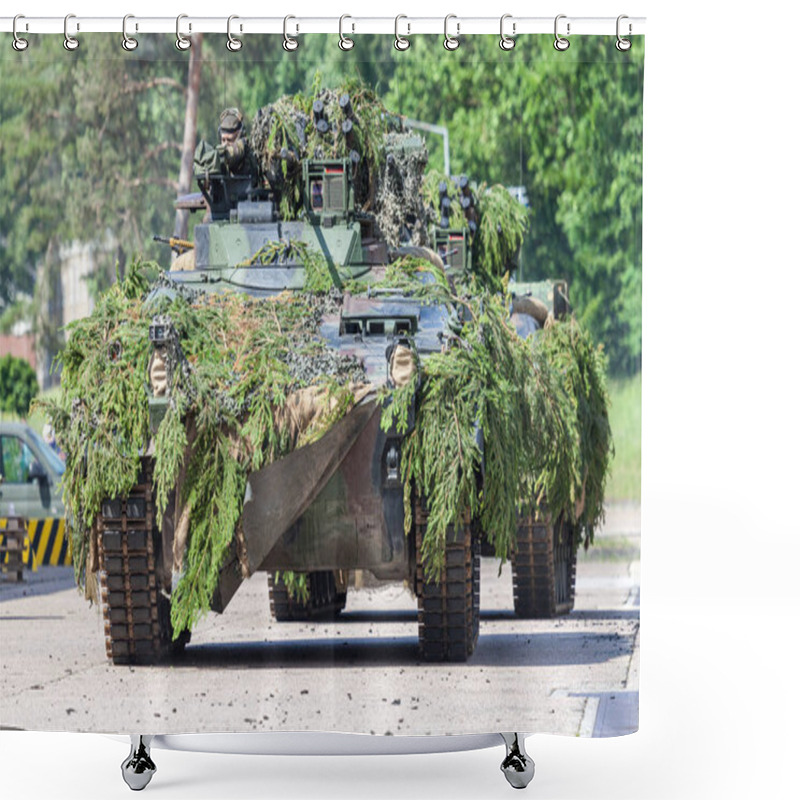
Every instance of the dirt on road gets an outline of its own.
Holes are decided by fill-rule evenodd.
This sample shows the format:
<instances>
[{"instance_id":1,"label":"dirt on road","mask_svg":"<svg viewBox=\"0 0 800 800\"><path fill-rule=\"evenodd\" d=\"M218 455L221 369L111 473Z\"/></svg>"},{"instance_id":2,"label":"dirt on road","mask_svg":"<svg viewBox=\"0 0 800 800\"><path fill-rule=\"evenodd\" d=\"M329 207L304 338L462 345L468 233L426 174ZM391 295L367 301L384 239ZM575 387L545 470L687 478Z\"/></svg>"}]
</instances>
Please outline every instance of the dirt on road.
<instances>
[{"instance_id":1,"label":"dirt on road","mask_svg":"<svg viewBox=\"0 0 800 800\"><path fill-rule=\"evenodd\" d=\"M477 649L467 664L427 664L418 661L416 601L400 583L350 591L345 612L333 623L278 623L270 618L266 574L261 572L243 585L223 615L211 615L197 627L184 656L167 667L113 667L105 661L101 610L89 606L72 586L69 571L40 575L25 588L0 587L1 674L0 727L39 730L163 733L304 730L347 731L391 735L416 735L514 730L588 736L632 732L638 721L639 541L637 533L606 529L590 552L579 556L575 611L557 620L522 620L514 617L509 564L498 575L499 561L483 558L481 573L481 631Z\"/></svg>"}]
</instances>

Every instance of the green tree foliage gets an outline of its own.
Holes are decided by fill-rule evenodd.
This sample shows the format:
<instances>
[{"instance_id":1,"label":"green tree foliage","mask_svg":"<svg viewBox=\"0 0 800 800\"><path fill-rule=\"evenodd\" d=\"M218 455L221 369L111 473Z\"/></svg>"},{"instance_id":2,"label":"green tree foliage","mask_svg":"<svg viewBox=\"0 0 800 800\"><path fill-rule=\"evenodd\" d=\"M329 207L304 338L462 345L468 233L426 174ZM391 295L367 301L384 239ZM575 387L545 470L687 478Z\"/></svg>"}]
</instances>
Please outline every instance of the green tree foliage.
<instances>
[{"instance_id":1,"label":"green tree foliage","mask_svg":"<svg viewBox=\"0 0 800 800\"><path fill-rule=\"evenodd\" d=\"M4 89L0 93L0 309L16 299L19 293L32 294L36 263L43 257L52 231L57 230L62 221L59 217L59 205L54 201L53 192L61 193L61 173L58 154L65 132L60 124L62 97L68 94L67 70L46 60L29 69L29 58L24 66L0 57L0 83Z\"/></svg>"},{"instance_id":2,"label":"green tree foliage","mask_svg":"<svg viewBox=\"0 0 800 800\"><path fill-rule=\"evenodd\" d=\"M341 53L336 36L308 35L294 54L283 52L279 37L248 37L246 56L228 53L220 36L205 38L198 132L206 139L215 139L219 109L237 104L251 123L254 112L284 94L310 90L318 71L328 87L359 76L380 95L387 107L408 117L449 127L451 174L467 174L478 183L525 186L531 204L532 224L522 250L521 277L527 280L554 277L568 279L575 313L605 348L614 374L636 371L641 359L641 226L643 38L626 53L617 52L610 37L574 37L569 51L555 52L550 36L520 36L512 52L499 51L495 37L464 37L457 52L444 53L439 36L416 36L409 51L396 53L388 37L358 37L354 52ZM177 56L169 37L144 37L135 53L122 53L117 36L94 35L67 60L56 37L41 37L26 53L0 58L0 311L21 292L32 293L34 271L52 236L89 242L109 230L118 242L121 267L137 251L150 258L157 254L150 234L172 230L172 206L179 169L188 55ZM444 168L441 137L427 135L432 168ZM113 256L105 267L113 273Z\"/></svg>"},{"instance_id":3,"label":"green tree foliage","mask_svg":"<svg viewBox=\"0 0 800 800\"><path fill-rule=\"evenodd\" d=\"M0 411L24 418L28 416L30 404L38 393L38 385L35 371L26 360L9 355L0 357Z\"/></svg>"},{"instance_id":4,"label":"green tree foliage","mask_svg":"<svg viewBox=\"0 0 800 800\"><path fill-rule=\"evenodd\" d=\"M152 240L152 233L170 233L180 157L185 101L186 62L174 57L174 45L165 37L143 38L135 54L122 52L117 36L95 35L67 59L57 37L41 37L24 53L0 59L0 248L0 311L20 294L33 294L35 272L53 241L90 243L111 237L117 247L100 266L101 274L92 278L98 289L106 288L114 278L116 262L124 269L127 260L136 253L152 256L159 252ZM214 118L213 98L209 98L202 122L207 127Z\"/></svg>"},{"instance_id":5,"label":"green tree foliage","mask_svg":"<svg viewBox=\"0 0 800 800\"><path fill-rule=\"evenodd\" d=\"M530 179L529 194L535 211L543 209L545 217L534 222L531 255L536 277L543 277L553 264L571 283L571 300L581 320L606 347L613 372L632 372L640 367L641 348L642 107L643 41L618 60L611 55L606 38L582 38L574 61L551 62L544 75L527 74L521 81L520 94L526 99L522 115L523 128L531 133L525 152Z\"/></svg>"},{"instance_id":6,"label":"green tree foliage","mask_svg":"<svg viewBox=\"0 0 800 800\"><path fill-rule=\"evenodd\" d=\"M359 37L354 51L341 53L337 37L314 35L303 37L303 46L288 58L271 36L257 41L247 60L230 69L229 93L249 111L272 102L278 94L308 91L318 70L329 86L357 76L375 88L387 107L412 119L448 126L452 175L467 173L474 181L526 187L533 219L522 249L520 277L526 280L560 277L569 281L573 306L579 319L605 347L612 373L633 373L641 363L642 100L644 40L639 38L627 54L617 51L608 37L576 37L567 52L555 52L551 36L518 37L514 51L500 52L494 37L464 37L457 52L443 53L439 36L416 36L409 51L397 53L383 37ZM444 168L442 137L427 135L431 168Z\"/></svg>"}]
</instances>

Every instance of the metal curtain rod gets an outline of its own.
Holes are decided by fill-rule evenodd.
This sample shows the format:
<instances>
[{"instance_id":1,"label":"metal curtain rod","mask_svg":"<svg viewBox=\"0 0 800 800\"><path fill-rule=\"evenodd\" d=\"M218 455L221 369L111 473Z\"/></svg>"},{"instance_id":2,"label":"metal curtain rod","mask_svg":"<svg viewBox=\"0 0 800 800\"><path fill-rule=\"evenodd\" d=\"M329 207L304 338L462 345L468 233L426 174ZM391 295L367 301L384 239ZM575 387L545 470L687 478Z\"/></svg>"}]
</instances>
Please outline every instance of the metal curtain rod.
<instances>
[{"instance_id":1,"label":"metal curtain rod","mask_svg":"<svg viewBox=\"0 0 800 800\"><path fill-rule=\"evenodd\" d=\"M340 17L247 17L235 17L231 30L237 36L256 34L293 35L311 33L382 34L393 35L397 32L404 37L422 34L443 35L445 28L445 17L358 17L345 15L340 23ZM89 33L122 33L123 17L90 17L71 14L66 17L17 17L16 34L65 34L65 25L71 37ZM617 32L617 17L572 17L559 14L558 29L561 36L582 35L603 35L614 36ZM452 14L447 24L450 36L480 34L499 34L501 17L461 17ZM515 17L505 14L504 29L507 35L554 34L554 17ZM127 34L176 34L176 17L154 17L129 15L126 24ZM229 18L180 15L180 32L185 36L195 33L216 33L224 35L229 31ZM622 32L625 37L645 34L646 17L625 17ZM14 31L14 16L0 17L0 32Z\"/></svg>"}]
</instances>

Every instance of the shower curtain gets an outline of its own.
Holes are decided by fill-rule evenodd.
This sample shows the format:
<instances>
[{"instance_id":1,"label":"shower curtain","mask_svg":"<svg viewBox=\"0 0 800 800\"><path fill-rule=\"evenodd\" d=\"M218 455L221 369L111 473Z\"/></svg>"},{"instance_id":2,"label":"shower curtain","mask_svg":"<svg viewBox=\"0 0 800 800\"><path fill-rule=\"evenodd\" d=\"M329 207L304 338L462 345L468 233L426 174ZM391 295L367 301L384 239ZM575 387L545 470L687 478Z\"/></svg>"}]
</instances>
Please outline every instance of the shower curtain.
<instances>
[{"instance_id":1,"label":"shower curtain","mask_svg":"<svg viewBox=\"0 0 800 800\"><path fill-rule=\"evenodd\" d=\"M355 36L352 50L341 50L338 36L308 35L289 53L278 37L250 36L236 53L225 48L225 36L195 35L183 52L166 36L141 37L136 50L122 50L118 35L91 34L68 54L57 37L40 37L19 53L6 40L0 54L2 402L0 510L4 571L0 594L4 688L0 724L5 729L126 733L334 731L393 736L522 731L584 736L620 736L638 728L642 121L644 39L620 52L611 37L575 37L565 51L544 36L518 36L513 50L500 49L495 36L463 37L456 51L443 49L441 37L419 36L402 52L385 36Z\"/></svg>"}]
</instances>

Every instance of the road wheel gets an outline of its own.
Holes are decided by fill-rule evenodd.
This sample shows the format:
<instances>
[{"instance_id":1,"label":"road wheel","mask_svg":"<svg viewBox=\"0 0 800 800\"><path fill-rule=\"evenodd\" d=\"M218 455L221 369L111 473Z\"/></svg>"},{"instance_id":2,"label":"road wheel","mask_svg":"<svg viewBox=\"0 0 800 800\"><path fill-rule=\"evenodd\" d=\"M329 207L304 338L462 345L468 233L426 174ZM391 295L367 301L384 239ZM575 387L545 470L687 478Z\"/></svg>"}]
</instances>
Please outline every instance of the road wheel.
<instances>
[{"instance_id":1,"label":"road wheel","mask_svg":"<svg viewBox=\"0 0 800 800\"><path fill-rule=\"evenodd\" d=\"M480 542L470 523L465 523L458 529L448 528L446 535L445 570L440 583L425 580L421 557L422 543L427 527L428 512L423 501L418 499L414 506L416 569L420 653L422 660L436 662L463 662L473 653L478 639L480 610Z\"/></svg>"},{"instance_id":2,"label":"road wheel","mask_svg":"<svg viewBox=\"0 0 800 800\"><path fill-rule=\"evenodd\" d=\"M269 572L268 579L271 612L276 621L299 621L331 619L345 608L347 596L347 572L340 570L326 570L307 573L309 585L309 598L306 603L292 598L282 577L276 577L276 572Z\"/></svg>"},{"instance_id":3,"label":"road wheel","mask_svg":"<svg viewBox=\"0 0 800 800\"><path fill-rule=\"evenodd\" d=\"M532 514L519 518L516 547L512 557L512 571L515 613L521 618L551 618L568 613L573 609L577 555L573 526L560 520L555 524L548 525L534 520Z\"/></svg>"},{"instance_id":4,"label":"road wheel","mask_svg":"<svg viewBox=\"0 0 800 800\"><path fill-rule=\"evenodd\" d=\"M161 591L156 566L161 556L161 532L156 528L151 463L149 459L144 462L138 483L126 498L104 501L97 521L100 535L100 570L99 574L104 621L106 654L113 664L150 664L181 653L192 634L186 630L173 642L170 618L170 600Z\"/></svg>"}]
</instances>

